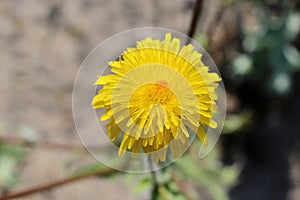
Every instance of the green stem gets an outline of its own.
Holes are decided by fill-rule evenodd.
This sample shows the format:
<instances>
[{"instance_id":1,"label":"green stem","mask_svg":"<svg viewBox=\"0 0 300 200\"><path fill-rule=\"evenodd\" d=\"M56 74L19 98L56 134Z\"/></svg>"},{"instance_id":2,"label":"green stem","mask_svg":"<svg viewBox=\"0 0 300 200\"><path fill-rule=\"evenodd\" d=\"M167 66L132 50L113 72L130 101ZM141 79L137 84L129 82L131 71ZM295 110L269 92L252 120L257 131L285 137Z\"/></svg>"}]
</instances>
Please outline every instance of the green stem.
<instances>
[{"instance_id":1,"label":"green stem","mask_svg":"<svg viewBox=\"0 0 300 200\"><path fill-rule=\"evenodd\" d=\"M153 166L154 164L152 160L151 161L151 156L149 156L148 159L149 169L150 169L153 180L153 185L151 193L151 200L157 200L159 196L159 189L160 185L158 175L159 177L158 171L154 170L154 166Z\"/></svg>"}]
</instances>

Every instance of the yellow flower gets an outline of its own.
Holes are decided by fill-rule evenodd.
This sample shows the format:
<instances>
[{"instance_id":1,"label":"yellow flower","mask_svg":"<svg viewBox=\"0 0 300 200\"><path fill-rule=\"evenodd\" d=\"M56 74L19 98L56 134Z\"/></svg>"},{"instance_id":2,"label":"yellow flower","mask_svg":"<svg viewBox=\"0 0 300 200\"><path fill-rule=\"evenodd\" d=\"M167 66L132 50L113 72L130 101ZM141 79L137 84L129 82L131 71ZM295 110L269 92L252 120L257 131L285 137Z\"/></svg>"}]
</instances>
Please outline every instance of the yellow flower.
<instances>
[{"instance_id":1,"label":"yellow flower","mask_svg":"<svg viewBox=\"0 0 300 200\"><path fill-rule=\"evenodd\" d=\"M164 41L154 40L149 37L136 43L136 48L129 48L123 52L118 60L110 62L111 69L111 73L107 75L99 77L94 85L103 85L91 102L94 109L105 108L105 113L99 118L103 121L109 120L106 125L107 129L107 134L112 142L118 137L122 137L122 141L119 150L119 156L123 157L126 151L131 151L134 158L137 153L143 153L150 154L154 162L162 162L166 161L167 153L169 146L173 158L177 158L184 153L188 146L191 132L196 133L203 144L205 145L209 142L206 136L206 128L216 128L217 124L213 119L213 113L217 112L217 107L216 102L217 98L216 89L221 78L215 73L210 73L207 66L202 63L201 58L202 54L196 51L191 44L181 47L179 38L172 38L170 33L166 33Z\"/></svg>"}]
</instances>

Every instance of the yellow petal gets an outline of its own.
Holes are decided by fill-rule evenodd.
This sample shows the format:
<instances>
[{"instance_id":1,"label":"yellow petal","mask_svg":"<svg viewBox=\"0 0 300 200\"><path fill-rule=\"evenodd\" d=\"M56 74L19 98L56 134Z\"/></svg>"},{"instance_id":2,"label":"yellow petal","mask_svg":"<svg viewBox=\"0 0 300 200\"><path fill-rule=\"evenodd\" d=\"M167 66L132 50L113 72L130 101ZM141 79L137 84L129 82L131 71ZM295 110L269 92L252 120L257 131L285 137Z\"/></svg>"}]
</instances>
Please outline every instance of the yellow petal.
<instances>
[{"instance_id":1,"label":"yellow petal","mask_svg":"<svg viewBox=\"0 0 300 200\"><path fill-rule=\"evenodd\" d=\"M202 143L205 145L203 146L207 146L208 144L207 138L206 134L204 130L201 126L199 126L197 131L197 135Z\"/></svg>"}]
</instances>

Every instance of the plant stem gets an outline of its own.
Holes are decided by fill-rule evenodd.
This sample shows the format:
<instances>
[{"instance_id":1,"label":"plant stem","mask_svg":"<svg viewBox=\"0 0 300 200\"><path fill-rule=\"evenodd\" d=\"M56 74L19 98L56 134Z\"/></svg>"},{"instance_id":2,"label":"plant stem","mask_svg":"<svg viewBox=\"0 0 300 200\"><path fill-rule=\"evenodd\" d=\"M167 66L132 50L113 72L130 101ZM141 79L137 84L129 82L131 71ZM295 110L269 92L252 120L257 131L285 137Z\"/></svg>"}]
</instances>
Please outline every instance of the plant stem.
<instances>
[{"instance_id":1,"label":"plant stem","mask_svg":"<svg viewBox=\"0 0 300 200\"><path fill-rule=\"evenodd\" d=\"M2 142L6 144L19 145L17 146L28 147L33 147L40 146L48 148L55 148L64 150L79 151L83 151L86 149L81 145L69 144L53 142L53 141L38 140L36 141L29 141L23 138L15 136L3 136L1 137L0 138L0 142ZM100 150L105 149L108 147L103 147L91 146L90 149Z\"/></svg>"},{"instance_id":2,"label":"plant stem","mask_svg":"<svg viewBox=\"0 0 300 200\"><path fill-rule=\"evenodd\" d=\"M158 171L154 170L154 166L153 166L154 164L152 160L151 161L151 156L149 156L148 159L149 169L150 169L153 180L153 187L151 193L151 200L157 200L159 196L159 189L160 185L158 175L159 177Z\"/></svg>"},{"instance_id":3,"label":"plant stem","mask_svg":"<svg viewBox=\"0 0 300 200\"><path fill-rule=\"evenodd\" d=\"M200 13L201 8L202 10L203 1L201 0L196 0L193 11L193 13L191 21L189 28L188 34L189 38L187 42L188 43L190 43L191 37L192 39L195 33L199 17Z\"/></svg>"},{"instance_id":4,"label":"plant stem","mask_svg":"<svg viewBox=\"0 0 300 200\"><path fill-rule=\"evenodd\" d=\"M7 200L19 197L23 197L29 195L31 195L35 193L51 189L59 186L77 181L83 179L95 176L104 176L109 175L116 172L117 170L109 168L110 169L104 169L97 171L76 176L69 177L64 179L52 182L42 185L21 191L5 195L5 196L0 197L0 200Z\"/></svg>"}]
</instances>

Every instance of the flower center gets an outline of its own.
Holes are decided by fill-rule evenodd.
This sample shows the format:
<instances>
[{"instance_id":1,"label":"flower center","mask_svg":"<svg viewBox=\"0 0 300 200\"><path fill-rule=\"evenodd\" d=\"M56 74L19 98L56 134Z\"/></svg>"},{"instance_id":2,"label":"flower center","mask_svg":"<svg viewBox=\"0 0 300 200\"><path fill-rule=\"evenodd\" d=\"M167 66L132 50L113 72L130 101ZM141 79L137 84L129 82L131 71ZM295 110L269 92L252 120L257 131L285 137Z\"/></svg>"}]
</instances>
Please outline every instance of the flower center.
<instances>
[{"instance_id":1,"label":"flower center","mask_svg":"<svg viewBox=\"0 0 300 200\"><path fill-rule=\"evenodd\" d=\"M157 82L150 85L149 84L148 96L151 101L155 104L161 104L165 103L169 100L172 95L172 93L168 87L167 88L168 84L166 81L162 80L163 81L157 81Z\"/></svg>"}]
</instances>

